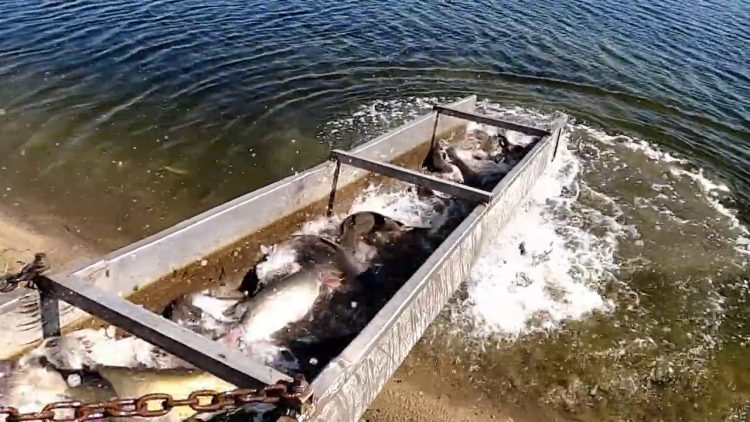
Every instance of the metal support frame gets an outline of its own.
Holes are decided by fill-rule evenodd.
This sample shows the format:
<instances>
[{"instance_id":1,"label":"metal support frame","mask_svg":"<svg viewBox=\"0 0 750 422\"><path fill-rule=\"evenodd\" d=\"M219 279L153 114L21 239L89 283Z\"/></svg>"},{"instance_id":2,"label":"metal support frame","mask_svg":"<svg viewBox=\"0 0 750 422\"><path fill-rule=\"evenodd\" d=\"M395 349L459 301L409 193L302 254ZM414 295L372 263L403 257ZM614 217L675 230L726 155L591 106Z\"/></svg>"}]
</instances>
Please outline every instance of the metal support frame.
<instances>
[{"instance_id":1,"label":"metal support frame","mask_svg":"<svg viewBox=\"0 0 750 422\"><path fill-rule=\"evenodd\" d=\"M567 124L568 120L568 116L564 116L557 119L553 125L553 133L556 135L554 149L552 157L552 161L556 158L562 135L564 129Z\"/></svg>"},{"instance_id":2,"label":"metal support frame","mask_svg":"<svg viewBox=\"0 0 750 422\"><path fill-rule=\"evenodd\" d=\"M433 161L433 156L436 146L437 130L439 122L440 113L436 111L432 133L429 151L422 165L428 168L434 168L435 165Z\"/></svg>"},{"instance_id":3,"label":"metal support frame","mask_svg":"<svg viewBox=\"0 0 750 422\"><path fill-rule=\"evenodd\" d=\"M436 105L433 108L439 115L442 114L489 125L515 131L534 136L548 136L551 134L549 131L537 128L521 125L474 113L470 113Z\"/></svg>"},{"instance_id":4,"label":"metal support frame","mask_svg":"<svg viewBox=\"0 0 750 422\"><path fill-rule=\"evenodd\" d=\"M330 154L340 163L351 165L358 168L376 173L399 180L441 192L476 203L486 203L491 201L492 197L491 192L452 182L397 166L364 158L339 150L335 150Z\"/></svg>"},{"instance_id":5,"label":"metal support frame","mask_svg":"<svg viewBox=\"0 0 750 422\"><path fill-rule=\"evenodd\" d=\"M59 302L52 292L44 288L39 288L39 298L41 322L43 338L57 337L61 335L60 310Z\"/></svg>"},{"instance_id":6,"label":"metal support frame","mask_svg":"<svg viewBox=\"0 0 750 422\"><path fill-rule=\"evenodd\" d=\"M111 324L125 330L195 366L241 388L249 387L254 388L262 384L271 384L281 381L291 381L290 377L253 359L249 356L202 336L120 297L83 282L71 279L60 281L41 276L34 280L40 290L42 305L42 326L46 337L59 332L58 300L62 300Z\"/></svg>"},{"instance_id":7,"label":"metal support frame","mask_svg":"<svg viewBox=\"0 0 750 422\"><path fill-rule=\"evenodd\" d=\"M331 217L333 215L333 211L338 181L340 172L341 164L339 160L336 160L335 168L332 182L332 186L331 191L329 195L329 198L326 215L327 217Z\"/></svg>"}]
</instances>

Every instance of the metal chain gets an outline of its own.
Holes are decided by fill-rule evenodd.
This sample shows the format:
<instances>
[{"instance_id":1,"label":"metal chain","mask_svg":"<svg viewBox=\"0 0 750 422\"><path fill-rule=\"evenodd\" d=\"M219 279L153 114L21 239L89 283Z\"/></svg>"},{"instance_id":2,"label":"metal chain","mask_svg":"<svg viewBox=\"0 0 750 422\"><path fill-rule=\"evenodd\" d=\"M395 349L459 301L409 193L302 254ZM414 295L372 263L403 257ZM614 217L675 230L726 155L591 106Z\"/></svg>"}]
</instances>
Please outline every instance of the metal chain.
<instances>
[{"instance_id":1,"label":"metal chain","mask_svg":"<svg viewBox=\"0 0 750 422\"><path fill-rule=\"evenodd\" d=\"M256 403L276 404L296 409L310 396L310 386L300 374L291 382L282 381L256 389L238 389L222 392L207 390L192 391L186 399L175 399L172 395L163 393L153 393L130 399L114 399L109 401L92 403L84 403L77 401L62 401L49 403L39 412L20 413L16 407L0 406L0 416L6 415L6 422L34 421L53 422L75 422L101 420L116 417L130 417L151 418L164 416L177 407L188 407L198 414L233 410L247 404Z\"/></svg>"},{"instance_id":2,"label":"metal chain","mask_svg":"<svg viewBox=\"0 0 750 422\"><path fill-rule=\"evenodd\" d=\"M34 287L33 284L34 279L50 269L46 254L42 253L37 253L32 262L24 266L20 272L8 274L0 276L0 293L7 293L13 291L18 288L20 284L25 282L27 287Z\"/></svg>"}]
</instances>

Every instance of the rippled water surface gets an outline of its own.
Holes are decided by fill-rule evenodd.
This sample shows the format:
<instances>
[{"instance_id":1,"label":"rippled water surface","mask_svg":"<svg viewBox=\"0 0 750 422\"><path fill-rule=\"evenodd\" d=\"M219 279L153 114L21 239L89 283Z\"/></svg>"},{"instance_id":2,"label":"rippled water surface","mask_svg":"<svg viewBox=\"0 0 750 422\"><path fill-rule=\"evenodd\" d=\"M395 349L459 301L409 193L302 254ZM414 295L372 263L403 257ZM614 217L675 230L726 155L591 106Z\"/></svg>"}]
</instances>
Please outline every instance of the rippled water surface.
<instances>
[{"instance_id":1,"label":"rippled water surface","mask_svg":"<svg viewBox=\"0 0 750 422\"><path fill-rule=\"evenodd\" d=\"M573 332L539 339L536 334L523 335L515 346L477 357L479 367L505 361L533 367L527 378L502 376L512 372L505 364L488 381L490 391L539 397L541 405L576 416L609 417L712 418L731 414L750 398L747 253L742 232L750 211L750 3L739 1L698 1L625 4L615 1L543 2L293 1L7 1L0 2L0 192L3 206L22 214L56 213L67 222L66 227L108 250L145 236L210 207L322 161L332 147L347 148L405 120L439 101L476 93L498 109L524 108L546 116L561 110L577 119L570 135L576 173L560 185L570 201L563 209L547 210L559 224L549 226L549 233L567 230L566 242L603 252L552 270L584 274L601 301L596 316L571 324ZM562 319L583 317L566 308L552 308ZM571 365L565 349L588 358ZM615 400L627 396L632 413ZM637 346L612 347L615 338ZM689 413L664 410L670 406L693 409ZM475 281L487 276L480 261ZM701 179L727 188L709 190ZM680 157L678 163L663 159L665 152ZM552 217L540 213L539 228ZM604 403L588 398L609 394ZM495 328L507 325L483 318Z\"/></svg>"}]
</instances>

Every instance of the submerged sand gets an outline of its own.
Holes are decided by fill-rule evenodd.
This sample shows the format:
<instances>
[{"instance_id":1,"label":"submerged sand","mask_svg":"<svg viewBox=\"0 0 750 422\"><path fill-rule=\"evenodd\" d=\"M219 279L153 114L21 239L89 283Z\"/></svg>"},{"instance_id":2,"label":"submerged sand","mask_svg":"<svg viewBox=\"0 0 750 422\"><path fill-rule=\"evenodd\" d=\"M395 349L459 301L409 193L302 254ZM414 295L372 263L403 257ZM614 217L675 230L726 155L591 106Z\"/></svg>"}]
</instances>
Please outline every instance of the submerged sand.
<instances>
[{"instance_id":1,"label":"submerged sand","mask_svg":"<svg viewBox=\"0 0 750 422\"><path fill-rule=\"evenodd\" d=\"M480 422L487 421L519 422L523 421L542 420L525 415L521 417L515 409L505 408L497 397L490 397L478 388L472 385L471 375L456 372L454 367L442 363L437 359L432 359L429 353L425 353L424 344L420 343L409 355L362 417L360 422L389 422L402 421L421 422L476 421Z\"/></svg>"}]
</instances>

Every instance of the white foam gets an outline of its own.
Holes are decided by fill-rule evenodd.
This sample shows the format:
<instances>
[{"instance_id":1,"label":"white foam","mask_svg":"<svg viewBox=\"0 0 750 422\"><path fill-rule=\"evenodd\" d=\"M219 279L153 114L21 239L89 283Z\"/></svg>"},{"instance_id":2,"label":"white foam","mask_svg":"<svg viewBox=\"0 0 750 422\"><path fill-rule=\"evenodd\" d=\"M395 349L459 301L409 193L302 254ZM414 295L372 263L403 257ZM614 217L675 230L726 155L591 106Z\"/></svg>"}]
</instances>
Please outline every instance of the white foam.
<instances>
[{"instance_id":1,"label":"white foam","mask_svg":"<svg viewBox=\"0 0 750 422\"><path fill-rule=\"evenodd\" d=\"M273 279L281 275L294 273L302 269L297 260L297 252L291 247L287 245L280 245L264 250L267 255L266 259L256 265L256 273L259 280L263 282Z\"/></svg>"},{"instance_id":2,"label":"white foam","mask_svg":"<svg viewBox=\"0 0 750 422\"><path fill-rule=\"evenodd\" d=\"M644 140L637 139L624 135L611 135L599 129L593 128L582 124L578 124L573 127L578 130L582 130L586 132L594 139L602 143L609 145L613 145L617 144L622 145L630 150L642 152L649 159L666 163L676 163L685 164L687 160L677 157L671 153L663 150Z\"/></svg>"},{"instance_id":3,"label":"white foam","mask_svg":"<svg viewBox=\"0 0 750 422\"><path fill-rule=\"evenodd\" d=\"M726 194L731 192L729 188L726 184L716 182L707 177L702 168L695 171L690 171L678 168L673 168L669 170L673 175L678 176L687 177L694 181L703 192L705 200L720 214L728 218L733 229L739 231L739 235L737 239L738 250L745 252L750 252L741 248L741 241L748 235L750 235L750 230L739 221L736 211L728 208L721 203L719 199L722 194Z\"/></svg>"},{"instance_id":4,"label":"white foam","mask_svg":"<svg viewBox=\"0 0 750 422\"><path fill-rule=\"evenodd\" d=\"M433 105L447 102L452 100L446 98L430 97L406 97L393 99L377 99L361 105L349 116L327 122L319 136L326 142L333 145L345 134L349 135L356 134L359 141L364 141L374 136L381 134L386 130L398 124L415 118L431 109Z\"/></svg>"},{"instance_id":5,"label":"white foam","mask_svg":"<svg viewBox=\"0 0 750 422\"><path fill-rule=\"evenodd\" d=\"M511 130L500 130L496 127L474 122L470 122L467 126L467 133L476 130L483 132L490 136L502 133L508 141L510 143L515 145L526 146L538 139L538 137Z\"/></svg>"},{"instance_id":6,"label":"white foam","mask_svg":"<svg viewBox=\"0 0 750 422\"><path fill-rule=\"evenodd\" d=\"M570 151L562 150L557 161L537 182L527 198L504 229L485 234L486 243L482 247L481 254L472 270L468 285L468 298L465 303L465 313L472 319L473 335L514 337L531 331L552 329L563 320L581 318L593 311L611 306L596 290L596 282L614 268L614 252L616 248L616 236L602 240L583 230L567 225L557 217L558 211L569 206L576 198L562 198L560 194L563 188L576 183L579 162ZM614 233L620 233L624 230L612 221Z\"/></svg>"},{"instance_id":7,"label":"white foam","mask_svg":"<svg viewBox=\"0 0 750 422\"><path fill-rule=\"evenodd\" d=\"M677 156L644 140L624 135L609 135L601 130L589 127L578 123L574 128L585 132L592 138L606 145L620 145L633 151L639 151L651 160L674 165L669 167L669 172L674 176L681 178L689 178L696 184L703 194L703 199L716 211L729 219L729 223L738 233L735 243L738 251L750 255L750 248L744 247L742 241L750 235L750 230L739 221L736 211L725 206L719 199L723 195L731 195L731 190L726 184L718 182L708 175L702 168L690 169L680 166L690 163L685 159ZM660 190L664 188L672 189L670 185L655 185L651 187ZM676 198L679 202L680 198Z\"/></svg>"},{"instance_id":8,"label":"white foam","mask_svg":"<svg viewBox=\"0 0 750 422\"><path fill-rule=\"evenodd\" d=\"M350 213L366 211L373 211L395 219L407 225L422 227L434 227L434 220L440 215L434 208L434 204L420 198L414 189L407 189L384 192L380 185L370 185L362 195L356 198L350 210Z\"/></svg>"}]
</instances>

